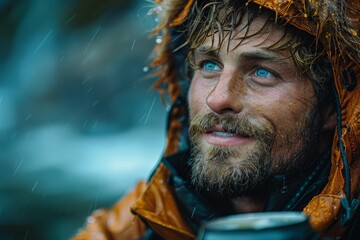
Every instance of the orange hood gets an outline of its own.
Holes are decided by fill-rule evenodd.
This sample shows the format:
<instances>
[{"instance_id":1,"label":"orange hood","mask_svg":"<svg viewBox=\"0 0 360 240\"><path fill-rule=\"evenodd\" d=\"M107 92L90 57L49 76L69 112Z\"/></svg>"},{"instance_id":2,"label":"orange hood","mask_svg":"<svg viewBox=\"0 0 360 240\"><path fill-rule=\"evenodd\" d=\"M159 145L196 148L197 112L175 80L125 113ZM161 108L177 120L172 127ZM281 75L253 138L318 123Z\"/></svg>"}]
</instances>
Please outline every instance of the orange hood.
<instances>
[{"instance_id":1,"label":"orange hood","mask_svg":"<svg viewBox=\"0 0 360 240\"><path fill-rule=\"evenodd\" d=\"M313 227L317 230L331 234L339 234L345 230L346 223L350 220L358 204L358 194L360 190L360 84L355 81L360 78L360 39L358 33L360 29L360 1L355 0L239 0L247 4L251 2L271 10L291 24L301 30L308 32L322 42L332 66L334 84L338 101L338 122L333 141L331 160L332 164L327 184L319 195L315 196L303 210L308 216ZM181 92L175 61L170 44L171 38L170 29L184 22L195 0L157 0L155 6L152 11L158 19L158 23L154 30L154 35L161 35L161 41L154 50L155 58L151 65L156 68L160 78L153 86L159 90L161 94L168 93L170 101L174 103ZM177 152L180 133L182 126L181 118L186 110L184 106L177 106L171 112L168 135L168 140L165 154L167 155Z\"/></svg>"}]
</instances>

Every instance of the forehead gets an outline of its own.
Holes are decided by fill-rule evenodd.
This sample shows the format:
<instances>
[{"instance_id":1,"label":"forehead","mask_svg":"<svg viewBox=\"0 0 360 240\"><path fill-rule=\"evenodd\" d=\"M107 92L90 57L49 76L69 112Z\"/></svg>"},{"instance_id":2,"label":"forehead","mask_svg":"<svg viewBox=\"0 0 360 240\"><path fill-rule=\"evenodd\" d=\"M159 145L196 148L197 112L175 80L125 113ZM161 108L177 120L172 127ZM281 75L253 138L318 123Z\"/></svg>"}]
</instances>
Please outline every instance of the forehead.
<instances>
[{"instance_id":1,"label":"forehead","mask_svg":"<svg viewBox=\"0 0 360 240\"><path fill-rule=\"evenodd\" d=\"M206 38L203 44L199 44L206 47L203 49L216 50L226 47L228 51L234 50L238 47L245 44L260 48L267 49L276 48L275 46L280 43L283 38L285 34L285 27L276 24L267 12L263 12L254 18L244 15L239 21L235 28L229 30L225 30L217 31Z\"/></svg>"}]
</instances>

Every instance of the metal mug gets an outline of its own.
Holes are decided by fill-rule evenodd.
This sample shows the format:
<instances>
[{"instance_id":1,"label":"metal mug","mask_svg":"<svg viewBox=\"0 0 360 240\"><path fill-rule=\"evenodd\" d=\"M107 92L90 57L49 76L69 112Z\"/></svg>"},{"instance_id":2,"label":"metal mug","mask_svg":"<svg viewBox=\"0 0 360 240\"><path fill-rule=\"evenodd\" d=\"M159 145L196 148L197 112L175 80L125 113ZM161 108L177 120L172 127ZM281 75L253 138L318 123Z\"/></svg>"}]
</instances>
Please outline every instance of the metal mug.
<instances>
[{"instance_id":1,"label":"metal mug","mask_svg":"<svg viewBox=\"0 0 360 240\"><path fill-rule=\"evenodd\" d=\"M310 239L312 240L319 239L319 235L310 227L307 216L300 212L263 212L259 213L241 214L219 218L208 222L202 226L197 236L197 240L240 240L244 239L255 240L299 240Z\"/></svg>"}]
</instances>

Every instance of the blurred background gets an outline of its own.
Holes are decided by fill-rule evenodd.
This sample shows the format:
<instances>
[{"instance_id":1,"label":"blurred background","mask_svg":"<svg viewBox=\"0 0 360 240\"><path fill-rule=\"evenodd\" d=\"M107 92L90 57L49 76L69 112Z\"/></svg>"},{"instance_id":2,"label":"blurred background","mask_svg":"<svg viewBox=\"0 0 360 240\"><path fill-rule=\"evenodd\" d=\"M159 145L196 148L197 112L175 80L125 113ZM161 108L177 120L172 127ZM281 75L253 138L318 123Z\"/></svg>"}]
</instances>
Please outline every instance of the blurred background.
<instances>
[{"instance_id":1,"label":"blurred background","mask_svg":"<svg viewBox=\"0 0 360 240\"><path fill-rule=\"evenodd\" d=\"M154 39L149 39L148 34L154 23L153 17L147 16L151 3L144 0L0 0L0 186L0 239L40 240L45 239L57 240L70 238L84 223L86 218L94 209L110 206L126 192L130 190L136 181L146 178L162 154L165 138L165 109L156 92L149 90L153 79L146 77L148 57L155 43Z\"/></svg>"}]
</instances>

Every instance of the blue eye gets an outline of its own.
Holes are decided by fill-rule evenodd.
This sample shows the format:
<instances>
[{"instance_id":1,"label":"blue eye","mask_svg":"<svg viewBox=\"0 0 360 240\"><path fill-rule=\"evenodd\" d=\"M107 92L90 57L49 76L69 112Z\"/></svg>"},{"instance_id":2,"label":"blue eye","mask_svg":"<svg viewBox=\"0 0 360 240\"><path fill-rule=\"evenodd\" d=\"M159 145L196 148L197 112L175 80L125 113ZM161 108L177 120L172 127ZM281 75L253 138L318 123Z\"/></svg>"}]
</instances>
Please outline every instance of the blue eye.
<instances>
[{"instance_id":1,"label":"blue eye","mask_svg":"<svg viewBox=\"0 0 360 240\"><path fill-rule=\"evenodd\" d=\"M257 68L255 72L255 75L261 77L267 77L272 74L271 73L269 70L268 70L264 68Z\"/></svg>"},{"instance_id":2,"label":"blue eye","mask_svg":"<svg viewBox=\"0 0 360 240\"><path fill-rule=\"evenodd\" d=\"M220 66L219 68L218 64L215 63L210 61L205 61L203 65L203 69L209 71L216 71L220 70Z\"/></svg>"}]
</instances>

